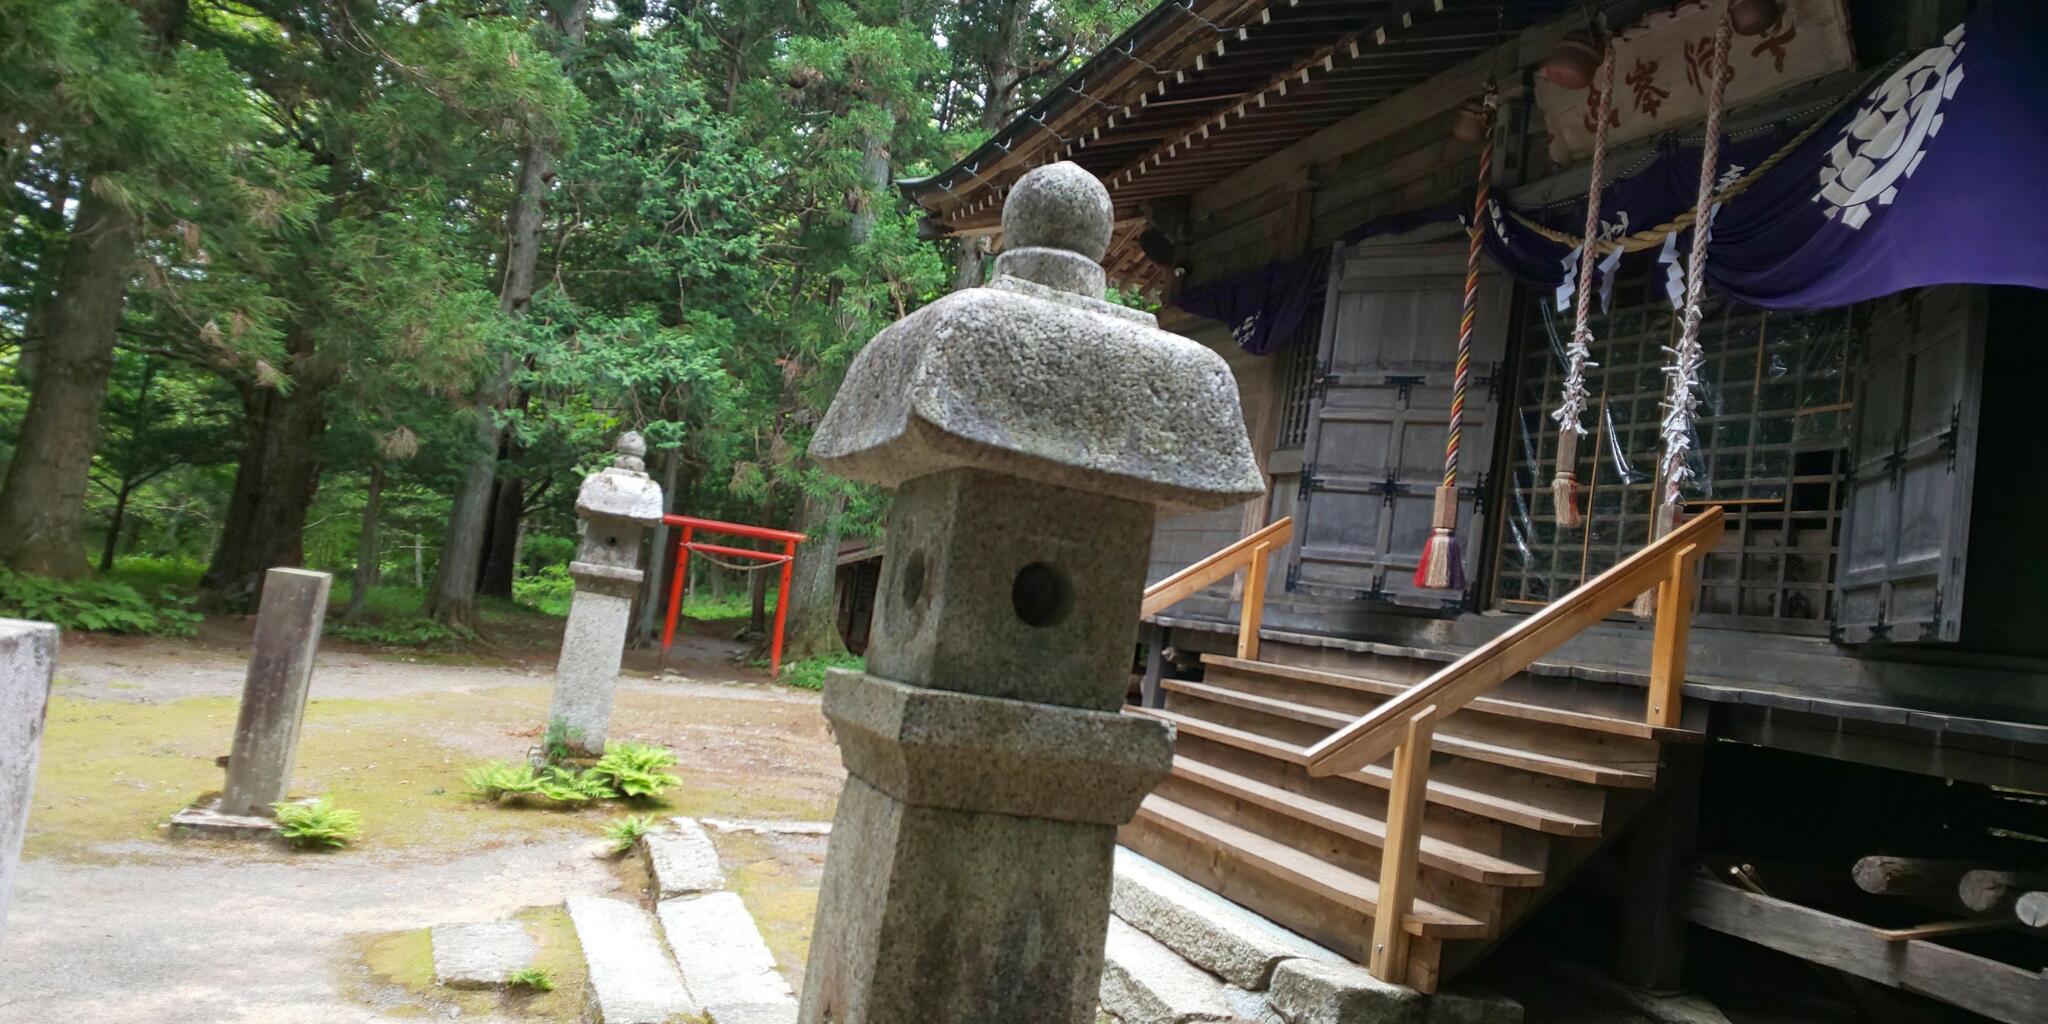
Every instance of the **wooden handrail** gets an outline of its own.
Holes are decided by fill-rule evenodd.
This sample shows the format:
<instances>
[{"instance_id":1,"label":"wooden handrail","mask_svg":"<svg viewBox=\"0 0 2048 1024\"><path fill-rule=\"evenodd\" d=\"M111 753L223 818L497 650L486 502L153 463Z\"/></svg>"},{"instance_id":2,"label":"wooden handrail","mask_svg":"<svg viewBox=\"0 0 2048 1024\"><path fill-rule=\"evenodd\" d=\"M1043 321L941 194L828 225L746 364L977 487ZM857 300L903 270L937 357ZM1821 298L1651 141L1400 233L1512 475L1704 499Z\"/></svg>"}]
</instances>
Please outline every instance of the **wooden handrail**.
<instances>
[{"instance_id":1,"label":"wooden handrail","mask_svg":"<svg viewBox=\"0 0 2048 1024\"><path fill-rule=\"evenodd\" d=\"M1141 616L1151 616L1242 570L1249 570L1241 600L1238 658L1257 660L1268 562L1272 551L1291 540L1292 517L1284 517L1157 582L1145 590L1141 606Z\"/></svg>"},{"instance_id":2,"label":"wooden handrail","mask_svg":"<svg viewBox=\"0 0 2048 1024\"><path fill-rule=\"evenodd\" d=\"M1676 573L1674 556L1685 552L1689 564L1712 548L1723 532L1724 511L1717 505L1706 510L1515 626L1310 748L1306 760L1312 775L1333 775L1356 770L1382 758L1397 745L1408 720L1416 710L1433 704L1438 717L1448 716L1514 675ZM1666 629L1678 624L1667 619L1689 619L1689 615L1659 616L1658 637L1667 639Z\"/></svg>"},{"instance_id":3,"label":"wooden handrail","mask_svg":"<svg viewBox=\"0 0 2048 1024\"><path fill-rule=\"evenodd\" d=\"M1697 515L1574 591L1310 748L1305 761L1312 775L1325 776L1358 770L1392 752L1394 756L1369 969L1378 980L1404 985L1408 975L1409 937L1402 924L1413 906L1433 729L1442 720L1654 587L1658 589L1647 719L1656 726L1678 725L1686 648L1698 562L1719 541L1724 529L1724 510L1717 505Z\"/></svg>"}]
</instances>

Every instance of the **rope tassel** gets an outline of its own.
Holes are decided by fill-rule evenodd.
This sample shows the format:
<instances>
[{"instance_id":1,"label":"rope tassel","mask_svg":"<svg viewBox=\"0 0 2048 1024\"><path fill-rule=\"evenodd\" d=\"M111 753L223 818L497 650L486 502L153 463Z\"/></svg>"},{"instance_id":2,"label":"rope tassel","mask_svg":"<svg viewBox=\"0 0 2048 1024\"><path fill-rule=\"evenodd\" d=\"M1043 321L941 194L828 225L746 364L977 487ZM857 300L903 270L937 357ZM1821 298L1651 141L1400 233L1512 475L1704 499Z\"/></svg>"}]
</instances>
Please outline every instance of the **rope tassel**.
<instances>
[{"instance_id":1,"label":"rope tassel","mask_svg":"<svg viewBox=\"0 0 2048 1024\"><path fill-rule=\"evenodd\" d=\"M1466 582L1456 536L1458 495L1457 481L1461 426L1468 388L1473 334L1476 320L1480 254L1491 179L1498 95L1494 84L1489 81L1483 103L1483 128L1472 217L1468 225L1468 256L1447 430L1442 484L1436 489L1431 530L1420 556L1413 583L1420 589L1464 591Z\"/></svg>"},{"instance_id":2,"label":"rope tassel","mask_svg":"<svg viewBox=\"0 0 2048 1024\"><path fill-rule=\"evenodd\" d=\"M1415 577L1416 586L1424 588L1462 591L1467 587L1462 555L1456 536L1458 509L1457 490L1455 486L1441 486L1436 489L1431 534L1426 542Z\"/></svg>"},{"instance_id":3,"label":"rope tassel","mask_svg":"<svg viewBox=\"0 0 2048 1024\"><path fill-rule=\"evenodd\" d=\"M1584 522L1580 513L1579 490L1575 472L1579 434L1576 430L1566 429L1560 432L1555 463L1555 475L1552 482L1553 509L1559 526L1566 529L1576 529Z\"/></svg>"}]
</instances>

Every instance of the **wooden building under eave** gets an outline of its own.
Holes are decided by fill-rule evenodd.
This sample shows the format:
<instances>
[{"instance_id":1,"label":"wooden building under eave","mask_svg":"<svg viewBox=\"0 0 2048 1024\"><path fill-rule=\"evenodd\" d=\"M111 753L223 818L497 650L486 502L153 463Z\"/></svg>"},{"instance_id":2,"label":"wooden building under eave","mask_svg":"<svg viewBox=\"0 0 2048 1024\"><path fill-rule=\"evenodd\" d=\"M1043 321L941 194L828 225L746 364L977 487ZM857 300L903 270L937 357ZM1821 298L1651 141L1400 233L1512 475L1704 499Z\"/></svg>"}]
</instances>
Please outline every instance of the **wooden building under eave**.
<instances>
[{"instance_id":1,"label":"wooden building under eave","mask_svg":"<svg viewBox=\"0 0 2048 1024\"><path fill-rule=\"evenodd\" d=\"M1588 188L1591 96L1545 74L1605 24L1619 53L1603 182L1635 181L1699 153L1705 93L1696 60L1727 0L1172 0L1161 5L954 168L901 185L941 236L997 236L1004 189L1030 166L1071 159L1105 180L1117 209L1108 269L1113 286L1158 303L1161 323L1227 358L1270 486L1265 500L1225 512L1159 521L1151 577L1160 581L1286 519L1288 539L1270 550L1254 643L1242 644L1243 572L1145 616L1146 707L1178 726L1176 773L1124 832L1125 845L1364 964L1369 959L1389 822L1401 813L1383 766L1338 778L1303 770L1318 741L1542 612L1647 545L1655 507L1678 270L1649 240L1600 275L1578 475L1587 521L1561 526L1550 499L1571 304L1492 247L1480 270L1456 512L1466 586L1451 592L1414 584L1442 464L1480 147L1475 104L1493 90L1491 191L1524 230L1557 236ZM1480 964L1511 931L1568 887L1612 898L1613 964L1628 983L1665 991L1684 982L1687 923L1857 977L1863 1011L1887 1020L1878 989L1912 993L2000 1021L2048 1021L2048 933L2022 925L2008 898L1976 911L1929 887L1874 896L1852 882L1852 865L1871 855L2039 885L2048 858L2048 532L2039 528L2048 485L2035 445L2048 352L2038 341L2048 294L1970 264L1945 280L1832 306L1762 309L1707 287L1687 511L1721 508L1722 535L1696 564L1679 725L1644 724L1656 623L1623 610L1601 619L1438 726L1408 932L1408 981L1426 990ZM2019 0L1737 0L1730 16L1776 19L1734 41L1724 127L1735 182L1859 109L1814 197L1897 170L1896 196L1920 160L1889 163L1903 145L1934 147L1944 89L1950 134L1993 75L1986 36L1959 27L2027 6ZM1828 218L1886 218L1893 198L1829 198ZM2041 182L2040 166L2013 159L1995 173Z\"/></svg>"}]
</instances>

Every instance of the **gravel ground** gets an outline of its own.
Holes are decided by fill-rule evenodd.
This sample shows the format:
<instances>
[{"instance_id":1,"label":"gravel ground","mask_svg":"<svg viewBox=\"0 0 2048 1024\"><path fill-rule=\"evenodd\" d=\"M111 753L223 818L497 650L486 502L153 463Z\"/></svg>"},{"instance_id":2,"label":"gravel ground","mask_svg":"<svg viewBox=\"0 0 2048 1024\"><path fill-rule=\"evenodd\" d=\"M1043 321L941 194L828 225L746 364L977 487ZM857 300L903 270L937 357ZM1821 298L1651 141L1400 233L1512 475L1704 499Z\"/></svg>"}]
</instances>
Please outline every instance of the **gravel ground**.
<instances>
[{"instance_id":1,"label":"gravel ground","mask_svg":"<svg viewBox=\"0 0 2048 1024\"><path fill-rule=\"evenodd\" d=\"M322 652L294 789L344 793L365 811L365 838L355 849L331 855L289 853L272 843L168 839L155 822L220 778L211 758L225 752L247 655L231 641L107 640L66 636L23 865L0 939L0 1024L89 1021L99 1024L187 1024L387 1021L455 1010L370 978L364 943L434 924L498 919L575 894L619 894L635 881L631 866L604 858L596 829L628 808L595 808L577 813L478 806L460 793L462 768L484 758L516 759L535 741L553 667L532 656L472 665L340 649ZM742 680L761 676L726 661L735 646L701 638L678 652L669 673L622 678L613 733L669 745L687 782L651 813L775 819L828 818L843 775L814 694ZM785 966L801 963L823 841L742 840L719 843ZM535 1017L504 1008L461 1014L465 1020L531 1021Z\"/></svg>"}]
</instances>

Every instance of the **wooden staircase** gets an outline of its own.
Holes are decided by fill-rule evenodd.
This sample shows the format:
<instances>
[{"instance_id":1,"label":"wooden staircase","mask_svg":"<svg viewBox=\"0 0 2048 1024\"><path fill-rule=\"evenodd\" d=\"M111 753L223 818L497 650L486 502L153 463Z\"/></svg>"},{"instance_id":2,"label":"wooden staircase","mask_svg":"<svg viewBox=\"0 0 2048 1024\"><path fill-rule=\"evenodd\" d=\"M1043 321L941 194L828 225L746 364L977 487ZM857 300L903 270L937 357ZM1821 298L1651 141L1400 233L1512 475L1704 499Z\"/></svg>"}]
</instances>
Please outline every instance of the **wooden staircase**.
<instances>
[{"instance_id":1,"label":"wooden staircase","mask_svg":"<svg viewBox=\"0 0 2048 1024\"><path fill-rule=\"evenodd\" d=\"M1677 684L1683 678L1684 628L1691 609L1669 599L1689 592L1696 561L1720 535L1720 510L1713 508L1473 653L1413 685L1351 673L1265 663L1250 657L1205 656L1202 682L1162 680L1163 707L1126 709L1173 724L1177 737L1173 770L1119 835L1123 844L1238 904L1372 967L1375 976L1427 992L1477 959L1627 826L1654 793L1664 745L1699 743L1700 735L1677 727ZM1631 720L1483 694L1651 587L1661 589L1650 715ZM1200 573L1213 581L1228 575L1209 565Z\"/></svg>"}]
</instances>

